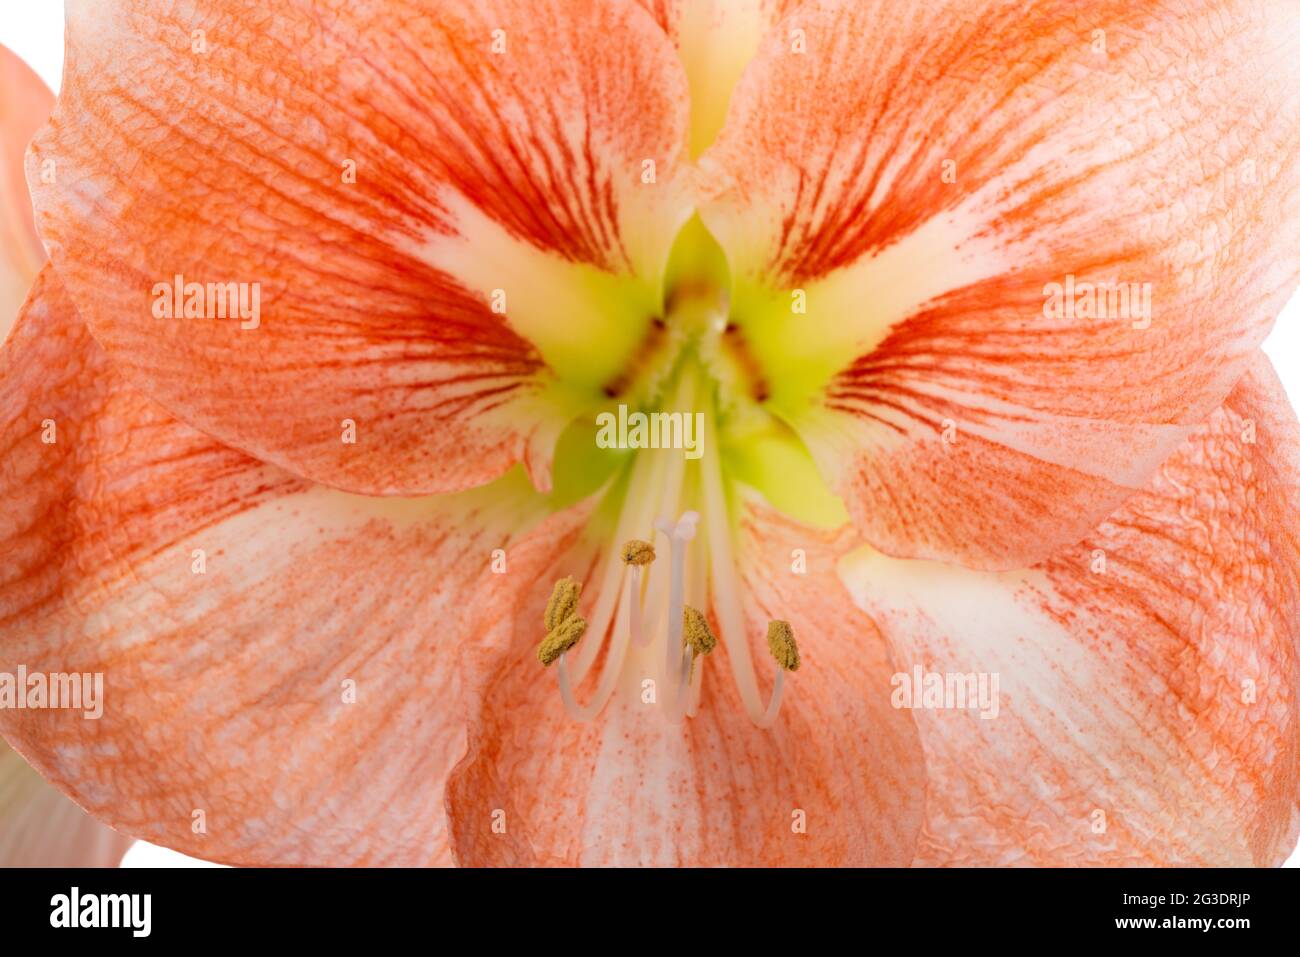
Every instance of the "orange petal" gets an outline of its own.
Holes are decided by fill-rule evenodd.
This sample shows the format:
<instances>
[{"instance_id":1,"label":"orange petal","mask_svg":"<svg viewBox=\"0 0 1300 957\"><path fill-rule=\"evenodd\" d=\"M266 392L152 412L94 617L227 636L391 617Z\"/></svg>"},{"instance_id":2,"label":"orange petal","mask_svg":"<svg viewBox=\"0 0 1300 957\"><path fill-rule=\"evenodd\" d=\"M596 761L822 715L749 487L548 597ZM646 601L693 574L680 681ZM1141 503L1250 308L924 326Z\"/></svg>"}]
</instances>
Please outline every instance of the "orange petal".
<instances>
[{"instance_id":1,"label":"orange petal","mask_svg":"<svg viewBox=\"0 0 1300 957\"><path fill-rule=\"evenodd\" d=\"M816 2L801 8L783 25L804 30L805 53L796 53L784 36L770 37L735 93L727 127L702 162L708 184L701 214L730 256L734 275L733 320L765 375L769 406L800 431L869 540L887 553L1000 568L1022 567L1077 539L1118 506L1229 392L1300 276L1300 26L1289 3L1199 0L1176 6L1111 0L1026 5L962 0L920 4ZM1109 283L1104 318L1090 318L1084 283Z\"/></svg>"},{"instance_id":2,"label":"orange petal","mask_svg":"<svg viewBox=\"0 0 1300 957\"><path fill-rule=\"evenodd\" d=\"M991 721L964 710L917 710L929 775L927 820L916 863L968 865L1278 865L1293 851L1300 828L1297 791L1300 588L1300 488L1300 433L1280 382L1261 353L1223 406L1159 470L1146 487L1078 544L1029 570L991 574L864 554L845 561L843 572L863 607L882 625L905 672L998 675L1000 707Z\"/></svg>"},{"instance_id":3,"label":"orange petal","mask_svg":"<svg viewBox=\"0 0 1300 957\"><path fill-rule=\"evenodd\" d=\"M117 867L132 841L97 822L56 789L48 784L11 749L0 740L0 867Z\"/></svg>"},{"instance_id":4,"label":"orange petal","mask_svg":"<svg viewBox=\"0 0 1300 957\"><path fill-rule=\"evenodd\" d=\"M116 866L132 841L101 825L47 783L14 752L0 740L0 866ZM33 226L30 200L23 170L23 154L32 135L47 118L55 99L36 74L7 49L0 45L0 342L4 341L45 255Z\"/></svg>"},{"instance_id":5,"label":"orange petal","mask_svg":"<svg viewBox=\"0 0 1300 957\"><path fill-rule=\"evenodd\" d=\"M667 39L642 12L611 0L469 0L336 4L327 12L281 0L203 0L178 7L167 0L69 3L66 83L51 125L37 140L30 163L39 229L91 329L135 384L185 421L230 445L304 476L348 490L385 494L456 490L496 477L521 460L546 488L555 436L575 410L595 399L655 318L670 242L690 210L681 163L687 124L685 78ZM201 318L156 318L190 303L168 292L177 277L202 286ZM232 309L215 284L243 283L240 318L206 318ZM38 182L37 166L55 162L57 183Z\"/></svg>"},{"instance_id":6,"label":"orange petal","mask_svg":"<svg viewBox=\"0 0 1300 957\"><path fill-rule=\"evenodd\" d=\"M760 730L750 722L730 676L726 635L705 663L697 716L680 724L668 723L657 704L645 704L645 685L633 668L603 716L581 725L565 714L553 675L541 672L533 653L548 589L539 587L518 606L511 657L483 700L494 702L448 790L455 854L463 865L906 865L912 858L924 791L924 767L912 717L892 709L876 691L894 670L876 627L852 605L836 575L835 560L845 549L844 536L813 531L760 506L746 514L740 562L746 591L752 654L765 674L775 670L763 642L768 619L789 620L798 639L804 664L788 681L782 710L771 730ZM586 565L576 558L558 563L555 573L585 577ZM807 574L790 573L793 548L805 549ZM598 596L584 591L584 607Z\"/></svg>"},{"instance_id":7,"label":"orange petal","mask_svg":"<svg viewBox=\"0 0 1300 957\"><path fill-rule=\"evenodd\" d=\"M127 833L206 859L239 864L421 864L447 861L442 781L465 747L465 711L477 692L475 664L498 639L493 626L514 585L537 576L515 552L511 535L535 522L537 497L519 473L493 486L435 500L362 498L316 486L218 444L176 420L124 382L82 324L48 267L0 359L0 493L6 504L0 524L0 672L103 674L103 715L96 721L66 710L0 710L0 730L42 774L99 818ZM508 549L508 576L490 572L496 548Z\"/></svg>"},{"instance_id":8,"label":"orange petal","mask_svg":"<svg viewBox=\"0 0 1300 957\"><path fill-rule=\"evenodd\" d=\"M4 340L35 276L46 256L33 227L31 203L23 168L23 155L32 136L47 118L54 104L54 97L38 76L10 51L0 45L0 343Z\"/></svg>"}]
</instances>

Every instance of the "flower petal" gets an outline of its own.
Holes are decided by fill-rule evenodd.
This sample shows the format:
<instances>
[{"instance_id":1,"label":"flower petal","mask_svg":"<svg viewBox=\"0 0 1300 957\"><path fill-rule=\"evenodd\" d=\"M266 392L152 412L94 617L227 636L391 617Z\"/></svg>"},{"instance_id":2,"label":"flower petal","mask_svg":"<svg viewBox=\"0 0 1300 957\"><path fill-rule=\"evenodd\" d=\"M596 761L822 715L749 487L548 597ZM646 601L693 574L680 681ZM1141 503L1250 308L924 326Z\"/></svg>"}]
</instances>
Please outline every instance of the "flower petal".
<instances>
[{"instance_id":1,"label":"flower petal","mask_svg":"<svg viewBox=\"0 0 1300 957\"><path fill-rule=\"evenodd\" d=\"M353 491L400 494L461 489L494 478L522 460L545 489L555 437L576 410L597 399L648 329L661 303L659 284L673 237L690 210L682 168L687 118L685 80L670 44L642 12L608 0L370 0L326 5L278 0L201 0L179 6L166 0L70 1L67 78L52 125L36 140L30 164L39 229L92 331L137 385L183 420L228 444L308 478ZM240 318L156 318L171 308L228 316L235 291L243 295ZM55 161L58 182L39 183L36 169ZM203 295L172 295L178 275Z\"/></svg>"},{"instance_id":2,"label":"flower petal","mask_svg":"<svg viewBox=\"0 0 1300 957\"><path fill-rule=\"evenodd\" d=\"M775 667L762 644L768 619L781 618L794 626L804 664L787 682L783 708L772 728L763 731L750 723L730 675L728 634L707 661L697 715L680 725L666 721L657 704L644 704L645 687L634 667L604 713L589 724L576 723L563 709L553 675L541 671L533 654L548 588L538 587L519 609L512 653L484 699L495 702L448 790L455 854L467 865L898 865L910 862L920 820L924 770L914 722L874 692L894 670L876 627L854 608L836 576L835 559L845 551L844 535L817 532L756 506L744 521L741 568L748 597L749 639L761 673L771 674ZM576 557L558 563L553 573L585 578L589 565ZM805 549L807 574L790 573L792 549ZM584 592L584 605L598 596Z\"/></svg>"},{"instance_id":3,"label":"flower petal","mask_svg":"<svg viewBox=\"0 0 1300 957\"><path fill-rule=\"evenodd\" d=\"M23 169L23 155L29 141L53 108L54 97L35 73L21 59L0 45L0 344L4 340L35 276L46 256L33 226L30 198Z\"/></svg>"},{"instance_id":4,"label":"flower petal","mask_svg":"<svg viewBox=\"0 0 1300 957\"><path fill-rule=\"evenodd\" d=\"M729 255L735 279L732 319L765 377L767 404L800 432L869 540L888 553L999 568L1022 567L1081 537L1123 501L1227 395L1300 276L1300 25L1292 4L1270 0L1196 0L1176 6L1108 0L1081 2L821 2L797 10L807 52L795 53L784 37L770 37L735 93L726 129L702 161L707 183L701 214Z\"/></svg>"},{"instance_id":5,"label":"flower petal","mask_svg":"<svg viewBox=\"0 0 1300 957\"><path fill-rule=\"evenodd\" d=\"M116 867L132 843L130 839L97 822L56 789L47 783L10 748L0 740L0 867Z\"/></svg>"},{"instance_id":6,"label":"flower petal","mask_svg":"<svg viewBox=\"0 0 1300 957\"><path fill-rule=\"evenodd\" d=\"M117 866L132 841L100 824L46 782L4 743L0 740L0 866ZM55 99L38 76L10 51L0 45L0 343L5 340L33 279L45 257L32 221L31 205L23 169L23 154L32 135L47 118Z\"/></svg>"},{"instance_id":7,"label":"flower petal","mask_svg":"<svg viewBox=\"0 0 1300 957\"><path fill-rule=\"evenodd\" d=\"M80 320L48 267L0 358L0 555L0 672L103 674L103 715L96 721L66 710L0 710L0 730L44 776L101 819L123 831L201 858L236 864L425 864L447 860L442 780L464 750L466 711L477 692L476 663L498 639L494 624L514 585L536 577L525 560L516 560L513 543L538 517L539 498L518 471L492 486L438 499L365 499L317 486L218 444L176 420L123 381ZM491 573L496 548L508 549L509 576Z\"/></svg>"},{"instance_id":8,"label":"flower petal","mask_svg":"<svg viewBox=\"0 0 1300 957\"><path fill-rule=\"evenodd\" d=\"M881 624L904 668L947 674L998 674L1000 707L991 721L962 710L917 710L929 775L927 820L916 863L970 865L1278 865L1293 851L1300 828L1297 774L1300 670L1297 625L1300 620L1300 433L1280 382L1260 353L1224 406L1158 470L1148 486L1079 543L1030 570L991 574L864 553L844 562L843 571L860 604Z\"/></svg>"}]
</instances>

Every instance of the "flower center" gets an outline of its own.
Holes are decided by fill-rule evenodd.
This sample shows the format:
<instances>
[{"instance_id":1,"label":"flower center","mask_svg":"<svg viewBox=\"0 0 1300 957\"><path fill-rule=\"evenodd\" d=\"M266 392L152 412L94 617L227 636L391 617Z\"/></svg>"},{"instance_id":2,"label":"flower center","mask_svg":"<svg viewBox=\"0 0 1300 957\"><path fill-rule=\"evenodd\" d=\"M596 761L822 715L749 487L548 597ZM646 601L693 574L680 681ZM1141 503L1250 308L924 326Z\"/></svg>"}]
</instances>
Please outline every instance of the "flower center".
<instances>
[{"instance_id":1,"label":"flower center","mask_svg":"<svg viewBox=\"0 0 1300 957\"><path fill-rule=\"evenodd\" d=\"M768 625L768 648L778 665L766 696L760 686L746 633L747 620L733 544L733 509L738 509L742 485L777 509L811 525L835 527L847 519L840 501L827 490L805 447L778 417L764 407L770 385L742 330L729 321L729 276L721 249L696 218L681 233L667 268L662 315L651 320L640 344L610 366L619 370L604 383L605 402L598 413L571 428L565 448L607 478L591 531L605 545L588 581L560 580L547 610L538 657L545 666L556 665L563 706L579 722L594 719L616 693L659 710L670 722L696 714L709 655L721 639L731 675L748 716L759 726L768 727L779 714L787 672L798 669L799 654L789 623L775 620ZM597 589L589 620L576 613L583 584Z\"/></svg>"},{"instance_id":2,"label":"flower center","mask_svg":"<svg viewBox=\"0 0 1300 957\"><path fill-rule=\"evenodd\" d=\"M697 711L706 658L718 643L704 609L713 608L726 648L731 672L750 718L762 728L771 725L781 706L786 671L798 668L797 648L788 622L773 622L769 629L769 646L779 666L768 699L762 699L745 634L745 619L734 561L712 389L697 362L687 357L678 369L664 415L698 416L703 425L700 454L692 460L688 450L661 447L638 451L627 473L613 539L624 544L620 550L608 547L595 575L600 590L589 622L576 612L581 584L565 578L557 584L544 621L546 636L537 652L544 665L558 662L559 689L566 708L577 721L588 721L597 716L621 686L646 704L659 706L668 721L679 722ZM577 689L599 664L599 674L587 705L580 703Z\"/></svg>"}]
</instances>

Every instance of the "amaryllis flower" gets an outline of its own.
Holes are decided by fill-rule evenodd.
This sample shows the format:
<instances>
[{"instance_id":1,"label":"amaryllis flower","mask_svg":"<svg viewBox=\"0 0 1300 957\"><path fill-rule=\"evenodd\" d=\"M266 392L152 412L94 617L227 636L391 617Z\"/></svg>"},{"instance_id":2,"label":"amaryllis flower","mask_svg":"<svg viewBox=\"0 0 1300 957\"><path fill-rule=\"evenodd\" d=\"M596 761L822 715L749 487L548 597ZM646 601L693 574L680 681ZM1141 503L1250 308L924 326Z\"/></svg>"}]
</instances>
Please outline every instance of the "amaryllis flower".
<instances>
[{"instance_id":1,"label":"amaryllis flower","mask_svg":"<svg viewBox=\"0 0 1300 957\"><path fill-rule=\"evenodd\" d=\"M132 842L97 822L49 785L0 739L0 866L116 866ZM30 285L45 257L34 229L22 165L23 152L30 137L47 118L54 104L54 97L35 74L11 52L0 45L0 342L7 334ZM6 543L13 537L6 518L4 527Z\"/></svg>"},{"instance_id":2,"label":"amaryllis flower","mask_svg":"<svg viewBox=\"0 0 1300 957\"><path fill-rule=\"evenodd\" d=\"M110 825L197 856L243 864L694 864L1279 863L1297 839L1297 423L1259 346L1300 272L1300 30L1291 1L645 3L611 0L77 0L69 3L66 84L26 164L40 234L51 257L0 360L3 538L0 668L105 674L105 714L96 722L54 708L0 711L0 728L41 772ZM995 693L981 713L946 700L957 686Z\"/></svg>"}]
</instances>

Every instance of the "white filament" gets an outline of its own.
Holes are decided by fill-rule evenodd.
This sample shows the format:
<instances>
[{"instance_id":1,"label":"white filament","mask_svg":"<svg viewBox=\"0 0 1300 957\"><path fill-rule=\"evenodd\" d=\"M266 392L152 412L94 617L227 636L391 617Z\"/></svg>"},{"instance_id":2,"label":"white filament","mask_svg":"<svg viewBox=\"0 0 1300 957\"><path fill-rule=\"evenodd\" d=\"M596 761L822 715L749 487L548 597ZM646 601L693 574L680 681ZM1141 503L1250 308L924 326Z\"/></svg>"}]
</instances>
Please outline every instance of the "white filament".
<instances>
[{"instance_id":1,"label":"white filament","mask_svg":"<svg viewBox=\"0 0 1300 957\"><path fill-rule=\"evenodd\" d=\"M668 539L668 569L660 561L647 567L623 565L614 549L608 550L600 571L601 588L585 640L570 671L567 652L558 659L559 688L566 711L577 721L590 721L602 711L616 690L630 647L650 647L659 633L660 612L667 607L659 674L665 717L674 724L697 712L704 668L695 664L699 656L682 641L685 598L686 545L696 537L700 514L687 510L674 523L662 515L676 512L685 478L685 457L656 454L638 458L628 484L626 503L617 521L616 542L642 537L656 511L662 510L652 526ZM732 675L749 718L760 728L771 727L780 711L786 672L778 666L768 701L763 704L745 632L744 606L730 542L727 502L718 458L715 421L711 407L706 414L706 433L714 451L702 457L701 470L712 599L727 646ZM578 702L575 690L594 666L613 621L612 641L589 705ZM695 404L695 377L685 373L679 382L673 407L688 410ZM625 593L619 575L627 573Z\"/></svg>"},{"instance_id":2,"label":"white filament","mask_svg":"<svg viewBox=\"0 0 1300 957\"><path fill-rule=\"evenodd\" d=\"M705 455L702 460L703 486L708 533L713 602L718 614L734 680L749 718L760 727L770 727L781 707L785 669L778 667L771 695L766 705L762 703L748 643L745 638L745 625L741 592L736 576L728 526L727 507L718 457ZM707 434L711 437L717 434L712 410L707 415Z\"/></svg>"}]
</instances>

